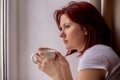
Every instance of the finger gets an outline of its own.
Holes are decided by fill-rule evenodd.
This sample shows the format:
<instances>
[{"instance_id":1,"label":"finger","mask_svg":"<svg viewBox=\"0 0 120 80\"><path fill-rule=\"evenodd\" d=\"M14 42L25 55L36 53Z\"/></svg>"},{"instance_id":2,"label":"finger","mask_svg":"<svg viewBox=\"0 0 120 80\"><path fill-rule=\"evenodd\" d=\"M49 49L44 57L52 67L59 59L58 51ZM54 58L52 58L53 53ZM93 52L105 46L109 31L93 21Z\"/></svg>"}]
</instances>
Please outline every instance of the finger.
<instances>
[{"instance_id":1,"label":"finger","mask_svg":"<svg viewBox=\"0 0 120 80\"><path fill-rule=\"evenodd\" d=\"M36 53L35 57L36 55L36 58L40 57L39 53Z\"/></svg>"},{"instance_id":2,"label":"finger","mask_svg":"<svg viewBox=\"0 0 120 80\"><path fill-rule=\"evenodd\" d=\"M59 57L56 59L59 59L59 63L62 64L66 63L67 61L64 56L61 56L63 55L59 52L56 52L56 55Z\"/></svg>"},{"instance_id":3,"label":"finger","mask_svg":"<svg viewBox=\"0 0 120 80\"><path fill-rule=\"evenodd\" d=\"M55 51L56 55L62 56L60 52L56 51L56 53Z\"/></svg>"},{"instance_id":4,"label":"finger","mask_svg":"<svg viewBox=\"0 0 120 80\"><path fill-rule=\"evenodd\" d=\"M41 63L42 59L41 57L38 53L34 53L32 56L32 59L35 64L37 61L40 61Z\"/></svg>"},{"instance_id":5,"label":"finger","mask_svg":"<svg viewBox=\"0 0 120 80\"><path fill-rule=\"evenodd\" d=\"M31 56L33 62L36 63L37 59L39 56L39 54L37 53L33 53Z\"/></svg>"},{"instance_id":6,"label":"finger","mask_svg":"<svg viewBox=\"0 0 120 80\"><path fill-rule=\"evenodd\" d=\"M50 55L49 57L46 53L42 53L42 50L48 49L50 48L38 48L37 51L41 58L50 58Z\"/></svg>"},{"instance_id":7,"label":"finger","mask_svg":"<svg viewBox=\"0 0 120 80\"><path fill-rule=\"evenodd\" d=\"M56 56L63 57L64 59L64 56L59 52L55 52Z\"/></svg>"},{"instance_id":8,"label":"finger","mask_svg":"<svg viewBox=\"0 0 120 80\"><path fill-rule=\"evenodd\" d=\"M55 56L55 60L60 62L60 61L62 57L61 53L59 52L55 52L56 58Z\"/></svg>"},{"instance_id":9,"label":"finger","mask_svg":"<svg viewBox=\"0 0 120 80\"><path fill-rule=\"evenodd\" d=\"M43 63L42 63L38 61L36 63L37 68L41 70L42 71L44 71L44 67Z\"/></svg>"},{"instance_id":10,"label":"finger","mask_svg":"<svg viewBox=\"0 0 120 80\"><path fill-rule=\"evenodd\" d=\"M36 61L40 61L38 62L43 63L47 58L44 57L40 55L38 56L36 56Z\"/></svg>"}]
</instances>

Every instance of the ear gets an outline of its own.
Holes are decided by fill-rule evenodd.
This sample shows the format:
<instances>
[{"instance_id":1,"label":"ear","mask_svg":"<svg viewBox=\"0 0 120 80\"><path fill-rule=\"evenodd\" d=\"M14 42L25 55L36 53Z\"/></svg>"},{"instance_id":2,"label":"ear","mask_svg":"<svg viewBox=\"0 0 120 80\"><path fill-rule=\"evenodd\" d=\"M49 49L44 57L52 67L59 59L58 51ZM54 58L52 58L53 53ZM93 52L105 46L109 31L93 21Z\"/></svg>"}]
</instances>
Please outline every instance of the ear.
<instances>
[{"instance_id":1,"label":"ear","mask_svg":"<svg viewBox=\"0 0 120 80\"><path fill-rule=\"evenodd\" d=\"M84 34L87 35L87 30L88 29L84 28Z\"/></svg>"}]
</instances>

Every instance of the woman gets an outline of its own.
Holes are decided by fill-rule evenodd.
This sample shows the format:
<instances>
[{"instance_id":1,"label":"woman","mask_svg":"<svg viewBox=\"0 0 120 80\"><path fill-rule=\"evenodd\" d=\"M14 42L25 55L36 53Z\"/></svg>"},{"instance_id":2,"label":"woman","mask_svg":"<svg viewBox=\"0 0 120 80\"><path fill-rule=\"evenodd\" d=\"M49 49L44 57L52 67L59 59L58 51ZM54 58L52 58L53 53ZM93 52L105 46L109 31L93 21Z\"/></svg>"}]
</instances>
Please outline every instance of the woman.
<instances>
[{"instance_id":1,"label":"woman","mask_svg":"<svg viewBox=\"0 0 120 80\"><path fill-rule=\"evenodd\" d=\"M79 62L78 69L78 75L77 80L112 80L112 79L116 80L120 80L120 78L119 78L112 74L116 74L116 71L118 71L118 67L120 66L120 60L119 58L113 50L111 44L111 32L106 23L104 19L94 6L87 2L70 2L68 5L60 10L56 10L54 15L55 17L56 22L60 31L60 36L63 40L66 48L68 51L67 56L75 53L76 51L80 53L81 58ZM47 55L40 52L40 49L38 49L37 52L39 55L37 56L37 60L36 64L40 67L38 68L43 71L48 75L54 80L73 80L70 69L69 64L65 58L58 52L56 52L56 56L55 59L52 58Z\"/></svg>"}]
</instances>

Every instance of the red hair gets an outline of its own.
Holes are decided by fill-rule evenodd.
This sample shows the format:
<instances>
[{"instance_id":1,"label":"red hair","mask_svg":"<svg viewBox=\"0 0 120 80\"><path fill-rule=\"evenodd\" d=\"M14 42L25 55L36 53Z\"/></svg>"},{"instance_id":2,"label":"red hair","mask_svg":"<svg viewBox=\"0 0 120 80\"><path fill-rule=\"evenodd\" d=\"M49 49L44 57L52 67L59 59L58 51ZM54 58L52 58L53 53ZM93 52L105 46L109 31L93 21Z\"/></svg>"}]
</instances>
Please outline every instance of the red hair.
<instances>
[{"instance_id":1,"label":"red hair","mask_svg":"<svg viewBox=\"0 0 120 80\"><path fill-rule=\"evenodd\" d=\"M85 47L83 51L80 52L82 53L87 49L96 44L102 44L110 46L111 45L110 28L109 30L108 26L100 12L92 5L90 3L86 2L73 2L73 1L69 3L68 6L64 7L60 10L56 10L54 14L54 17L58 26L59 29L60 25L60 21L61 15L66 14L67 14L70 19L75 22L81 25L85 28L86 28L88 34L87 35L87 39ZM71 53L67 53L67 55L71 54L77 50L73 50L71 51L69 52Z\"/></svg>"}]
</instances>

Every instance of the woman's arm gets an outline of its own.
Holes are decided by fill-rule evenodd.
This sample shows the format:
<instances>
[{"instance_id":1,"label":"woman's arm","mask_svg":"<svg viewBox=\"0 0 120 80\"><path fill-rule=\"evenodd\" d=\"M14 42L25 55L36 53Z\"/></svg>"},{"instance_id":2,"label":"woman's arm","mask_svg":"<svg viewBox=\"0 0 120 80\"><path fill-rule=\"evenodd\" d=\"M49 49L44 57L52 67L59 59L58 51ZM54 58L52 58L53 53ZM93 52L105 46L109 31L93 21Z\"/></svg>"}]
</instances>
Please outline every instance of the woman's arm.
<instances>
[{"instance_id":1,"label":"woman's arm","mask_svg":"<svg viewBox=\"0 0 120 80\"><path fill-rule=\"evenodd\" d=\"M78 76L78 80L105 80L105 77L106 71L102 69L87 69L79 71Z\"/></svg>"}]
</instances>

